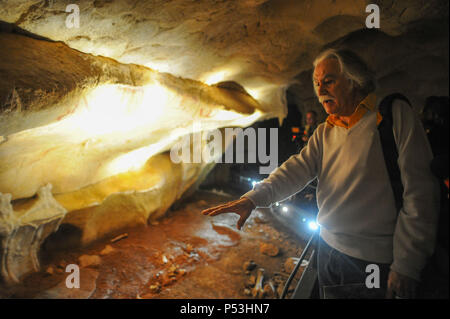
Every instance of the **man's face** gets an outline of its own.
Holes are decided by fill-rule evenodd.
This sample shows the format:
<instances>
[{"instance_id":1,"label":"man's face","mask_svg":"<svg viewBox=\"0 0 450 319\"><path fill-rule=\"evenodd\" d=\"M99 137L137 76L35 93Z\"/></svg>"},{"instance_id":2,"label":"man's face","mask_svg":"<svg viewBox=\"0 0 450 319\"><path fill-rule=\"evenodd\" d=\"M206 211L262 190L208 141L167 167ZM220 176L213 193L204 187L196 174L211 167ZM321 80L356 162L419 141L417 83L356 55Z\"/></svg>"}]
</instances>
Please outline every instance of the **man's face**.
<instances>
[{"instance_id":1,"label":"man's face","mask_svg":"<svg viewBox=\"0 0 450 319\"><path fill-rule=\"evenodd\" d=\"M316 124L316 118L314 114L315 113L307 113L306 116L306 121L307 125L310 125L311 126Z\"/></svg>"},{"instance_id":2,"label":"man's face","mask_svg":"<svg viewBox=\"0 0 450 319\"><path fill-rule=\"evenodd\" d=\"M327 114L346 116L350 115L354 111L352 89L350 81L341 73L339 64L337 60L333 58L329 58L323 60L317 64L313 74L314 88L317 95Z\"/></svg>"}]
</instances>

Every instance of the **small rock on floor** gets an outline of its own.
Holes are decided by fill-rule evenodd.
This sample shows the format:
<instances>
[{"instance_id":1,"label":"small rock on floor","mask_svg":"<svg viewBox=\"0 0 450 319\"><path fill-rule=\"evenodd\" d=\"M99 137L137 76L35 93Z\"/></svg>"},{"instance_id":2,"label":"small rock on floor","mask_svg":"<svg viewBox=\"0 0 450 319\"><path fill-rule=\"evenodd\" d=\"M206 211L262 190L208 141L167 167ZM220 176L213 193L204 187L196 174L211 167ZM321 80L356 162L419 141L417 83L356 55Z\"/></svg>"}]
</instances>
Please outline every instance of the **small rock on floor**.
<instances>
[{"instance_id":1,"label":"small rock on floor","mask_svg":"<svg viewBox=\"0 0 450 319\"><path fill-rule=\"evenodd\" d=\"M279 248L276 246L272 244L268 243L260 243L260 252L268 256L274 257L278 255L279 253Z\"/></svg>"},{"instance_id":2,"label":"small rock on floor","mask_svg":"<svg viewBox=\"0 0 450 319\"><path fill-rule=\"evenodd\" d=\"M97 255L83 255L79 257L80 268L90 267L90 266L92 267L99 266L101 262L101 258Z\"/></svg>"},{"instance_id":3,"label":"small rock on floor","mask_svg":"<svg viewBox=\"0 0 450 319\"><path fill-rule=\"evenodd\" d=\"M103 255L107 255L115 251L115 249L110 245L106 245L104 249L100 252L100 255L105 256Z\"/></svg>"}]
</instances>

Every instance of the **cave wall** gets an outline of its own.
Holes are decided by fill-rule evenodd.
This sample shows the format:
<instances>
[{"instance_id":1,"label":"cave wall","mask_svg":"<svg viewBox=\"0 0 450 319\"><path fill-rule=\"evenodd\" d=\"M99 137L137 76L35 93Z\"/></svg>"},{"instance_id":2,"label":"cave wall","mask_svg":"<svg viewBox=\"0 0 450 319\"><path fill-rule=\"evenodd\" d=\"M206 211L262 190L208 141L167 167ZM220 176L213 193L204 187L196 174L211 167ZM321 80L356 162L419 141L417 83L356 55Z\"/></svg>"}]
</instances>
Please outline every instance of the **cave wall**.
<instances>
[{"instance_id":1,"label":"cave wall","mask_svg":"<svg viewBox=\"0 0 450 319\"><path fill-rule=\"evenodd\" d=\"M223 82L212 86L193 80L158 72L144 66L120 63L110 58L99 57L77 51L62 43L34 38L15 33L0 32L0 46L4 49L0 63L0 124L0 242L1 274L5 282L16 282L30 271L39 269L37 254L44 240L61 225L70 225L79 230L78 244L85 245L127 227L142 225L163 215L173 203L203 179L215 162L174 162L170 155L171 148L189 136L189 147L193 149L194 134L211 131L221 127L245 127L265 116L258 102L239 85L233 82ZM205 135L201 135L199 147L204 150L207 142Z\"/></svg>"}]
</instances>

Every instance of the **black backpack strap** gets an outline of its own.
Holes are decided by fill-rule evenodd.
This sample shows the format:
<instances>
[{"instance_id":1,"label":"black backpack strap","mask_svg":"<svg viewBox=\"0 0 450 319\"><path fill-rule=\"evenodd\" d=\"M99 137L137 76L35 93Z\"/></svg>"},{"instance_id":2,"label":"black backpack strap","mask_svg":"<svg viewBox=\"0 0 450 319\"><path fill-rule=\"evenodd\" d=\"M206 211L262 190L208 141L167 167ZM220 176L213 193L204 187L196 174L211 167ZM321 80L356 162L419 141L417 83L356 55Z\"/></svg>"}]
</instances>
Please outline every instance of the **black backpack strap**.
<instances>
[{"instance_id":1,"label":"black backpack strap","mask_svg":"<svg viewBox=\"0 0 450 319\"><path fill-rule=\"evenodd\" d=\"M379 111L382 117L382 120L378 127L384 158L394 196L397 211L398 213L403 205L403 185L401 179L401 175L397 160L398 160L398 151L393 132L393 124L392 105L394 100L399 99L405 101L411 106L411 104L407 98L403 95L398 93L394 93L385 97L379 104Z\"/></svg>"}]
</instances>

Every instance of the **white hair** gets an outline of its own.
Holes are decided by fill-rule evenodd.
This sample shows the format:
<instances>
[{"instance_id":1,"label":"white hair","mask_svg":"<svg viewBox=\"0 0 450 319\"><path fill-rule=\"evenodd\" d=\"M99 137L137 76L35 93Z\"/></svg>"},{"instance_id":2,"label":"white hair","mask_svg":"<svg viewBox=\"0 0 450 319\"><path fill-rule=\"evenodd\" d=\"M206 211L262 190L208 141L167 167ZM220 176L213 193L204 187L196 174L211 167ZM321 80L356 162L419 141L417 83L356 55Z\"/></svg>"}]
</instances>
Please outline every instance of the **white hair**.
<instances>
[{"instance_id":1,"label":"white hair","mask_svg":"<svg viewBox=\"0 0 450 319\"><path fill-rule=\"evenodd\" d=\"M339 64L341 72L345 77L351 81L353 87L360 91L364 96L374 91L376 87L375 80L375 74L361 58L351 51L342 49L336 49L330 48L320 53L313 62L314 68L322 61L329 58L332 58L337 60Z\"/></svg>"}]
</instances>

